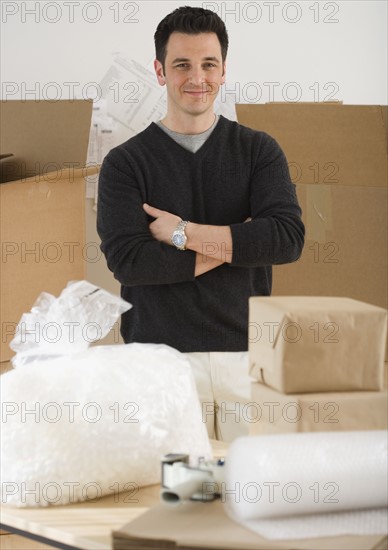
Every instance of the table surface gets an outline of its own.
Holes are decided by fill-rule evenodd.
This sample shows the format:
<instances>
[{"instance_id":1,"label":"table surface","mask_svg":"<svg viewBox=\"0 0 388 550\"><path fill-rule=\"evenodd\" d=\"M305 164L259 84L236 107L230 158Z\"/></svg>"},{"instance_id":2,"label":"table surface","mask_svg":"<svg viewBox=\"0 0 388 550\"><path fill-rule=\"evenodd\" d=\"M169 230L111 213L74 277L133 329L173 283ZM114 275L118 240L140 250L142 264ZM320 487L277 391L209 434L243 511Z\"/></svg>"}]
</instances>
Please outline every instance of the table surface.
<instances>
[{"instance_id":1,"label":"table surface","mask_svg":"<svg viewBox=\"0 0 388 550\"><path fill-rule=\"evenodd\" d=\"M111 532L131 521L160 501L160 485L154 485L146 487L141 487L135 496L129 492L104 497L95 502L88 501L64 506L56 506L29 508L17 508L1 505L0 510L1 528L10 532L15 532L23 536L30 537L60 548L78 548L88 550L111 550L112 546L111 537ZM213 452L215 457L225 456L227 447L225 443L217 441L212 441ZM132 500L136 502L126 502Z\"/></svg>"},{"instance_id":2,"label":"table surface","mask_svg":"<svg viewBox=\"0 0 388 550\"><path fill-rule=\"evenodd\" d=\"M96 503L89 501L63 506L54 506L30 508L16 508L4 505L0 506L0 528L8 532L14 533L37 540L55 547L65 549L100 550L112 550L112 544L111 533L138 517L160 501L160 484L146 487L141 487L135 495L130 492L107 496L99 499ZM225 456L227 451L227 444L219 441L211 441L215 458ZM12 368L9 362L0 364L0 375ZM386 548L386 541L382 546L368 546L368 548Z\"/></svg>"}]
</instances>

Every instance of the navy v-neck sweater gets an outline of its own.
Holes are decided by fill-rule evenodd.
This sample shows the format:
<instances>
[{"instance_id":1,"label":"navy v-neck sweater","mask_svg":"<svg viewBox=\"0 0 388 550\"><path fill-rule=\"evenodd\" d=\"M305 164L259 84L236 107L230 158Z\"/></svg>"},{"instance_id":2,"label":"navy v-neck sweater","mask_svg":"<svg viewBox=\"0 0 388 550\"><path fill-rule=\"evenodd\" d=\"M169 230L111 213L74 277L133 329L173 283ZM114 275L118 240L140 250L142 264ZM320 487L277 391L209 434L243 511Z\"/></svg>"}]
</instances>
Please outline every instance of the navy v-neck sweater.
<instances>
[{"instance_id":1,"label":"navy v-neck sweater","mask_svg":"<svg viewBox=\"0 0 388 550\"><path fill-rule=\"evenodd\" d=\"M196 153L186 150L153 122L139 134L111 150L105 158L100 171L97 225L108 267L121 284L121 296L133 304L133 308L122 316L121 333L125 342L165 343L183 352L202 351L242 351L248 349L248 297L270 295L272 283L272 265L293 262L299 258L304 244L304 228L294 186L290 179L286 158L276 141L266 133L253 130L220 116L218 123L208 139ZM151 220L141 207L144 202L199 224L230 225L233 244L232 260L198 277L194 276L196 253L190 250L182 251L153 239L148 227ZM204 250L213 250L213 243L204 243ZM253 218L251 222L243 223L249 217Z\"/></svg>"}]
</instances>

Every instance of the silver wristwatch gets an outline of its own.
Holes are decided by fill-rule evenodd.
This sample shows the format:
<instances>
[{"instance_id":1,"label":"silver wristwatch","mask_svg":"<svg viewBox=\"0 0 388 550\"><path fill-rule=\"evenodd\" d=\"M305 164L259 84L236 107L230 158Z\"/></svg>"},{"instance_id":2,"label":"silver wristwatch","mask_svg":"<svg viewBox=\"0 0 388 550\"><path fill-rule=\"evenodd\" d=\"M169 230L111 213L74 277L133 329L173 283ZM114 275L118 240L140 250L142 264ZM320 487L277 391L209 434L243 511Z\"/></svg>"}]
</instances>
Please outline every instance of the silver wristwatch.
<instances>
[{"instance_id":1,"label":"silver wristwatch","mask_svg":"<svg viewBox=\"0 0 388 550\"><path fill-rule=\"evenodd\" d=\"M171 241L174 246L179 250L186 250L185 246L187 241L187 237L185 233L185 228L189 222L181 220L178 224L171 237Z\"/></svg>"}]
</instances>

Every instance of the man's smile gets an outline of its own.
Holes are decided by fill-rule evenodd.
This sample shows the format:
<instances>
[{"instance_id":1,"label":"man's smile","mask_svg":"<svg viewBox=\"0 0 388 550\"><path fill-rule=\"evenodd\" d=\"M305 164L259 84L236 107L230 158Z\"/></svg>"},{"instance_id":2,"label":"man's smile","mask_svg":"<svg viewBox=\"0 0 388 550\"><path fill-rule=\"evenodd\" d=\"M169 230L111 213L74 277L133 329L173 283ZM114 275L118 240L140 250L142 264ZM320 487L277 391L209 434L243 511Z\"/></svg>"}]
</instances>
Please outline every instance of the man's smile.
<instances>
[{"instance_id":1,"label":"man's smile","mask_svg":"<svg viewBox=\"0 0 388 550\"><path fill-rule=\"evenodd\" d=\"M210 92L207 90L205 90L193 91L186 90L183 92L193 96L201 96L208 93Z\"/></svg>"}]
</instances>

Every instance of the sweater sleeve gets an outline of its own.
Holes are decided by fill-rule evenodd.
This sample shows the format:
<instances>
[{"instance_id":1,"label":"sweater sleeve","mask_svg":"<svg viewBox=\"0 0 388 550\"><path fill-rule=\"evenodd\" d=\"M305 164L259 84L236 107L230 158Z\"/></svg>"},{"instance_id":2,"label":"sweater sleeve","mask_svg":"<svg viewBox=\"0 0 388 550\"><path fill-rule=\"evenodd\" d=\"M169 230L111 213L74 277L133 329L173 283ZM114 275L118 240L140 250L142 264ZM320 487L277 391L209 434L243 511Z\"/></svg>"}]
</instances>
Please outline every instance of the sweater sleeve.
<instances>
[{"instance_id":1,"label":"sweater sleeve","mask_svg":"<svg viewBox=\"0 0 388 550\"><path fill-rule=\"evenodd\" d=\"M195 262L195 253L188 250L182 252L173 247L154 239L149 230L149 224L151 220L144 211L142 205L147 201L146 190L140 184L123 152L118 147L110 151L103 162L99 173L97 215L97 230L101 240L101 249L106 258L108 267L113 273L115 278L123 285L127 286L168 284L194 280Z\"/></svg>"},{"instance_id":2,"label":"sweater sleeve","mask_svg":"<svg viewBox=\"0 0 388 550\"><path fill-rule=\"evenodd\" d=\"M296 196L295 185L291 182L287 161L283 152L275 140L267 134L262 133L263 137L250 182L251 222L234 224L230 226L232 235L233 251L231 265L241 267L256 267L270 265L290 263L296 261L301 255L304 243L305 228L301 218L301 210Z\"/></svg>"}]
</instances>

